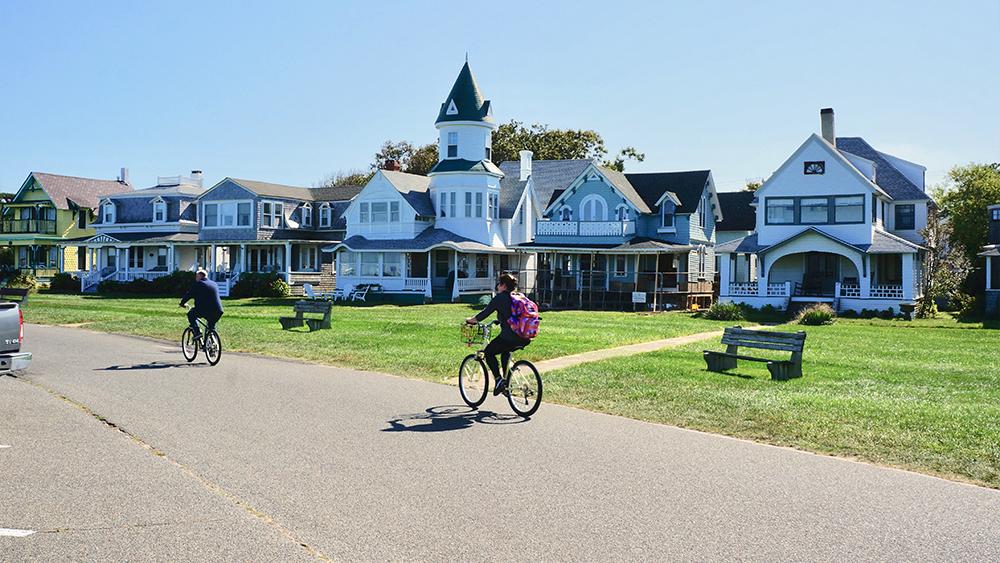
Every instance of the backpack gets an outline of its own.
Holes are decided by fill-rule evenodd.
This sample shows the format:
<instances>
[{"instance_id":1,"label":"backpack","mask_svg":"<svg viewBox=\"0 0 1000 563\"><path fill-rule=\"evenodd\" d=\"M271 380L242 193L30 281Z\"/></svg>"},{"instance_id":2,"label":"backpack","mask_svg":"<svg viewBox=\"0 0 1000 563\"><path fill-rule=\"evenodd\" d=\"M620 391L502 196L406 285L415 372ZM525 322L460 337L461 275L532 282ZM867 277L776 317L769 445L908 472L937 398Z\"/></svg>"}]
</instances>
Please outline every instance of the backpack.
<instances>
[{"instance_id":1,"label":"backpack","mask_svg":"<svg viewBox=\"0 0 1000 563\"><path fill-rule=\"evenodd\" d=\"M539 327L540 319L537 305L523 294L519 293L511 292L511 314L507 322L515 334L520 337L526 339L532 339L537 336Z\"/></svg>"}]
</instances>

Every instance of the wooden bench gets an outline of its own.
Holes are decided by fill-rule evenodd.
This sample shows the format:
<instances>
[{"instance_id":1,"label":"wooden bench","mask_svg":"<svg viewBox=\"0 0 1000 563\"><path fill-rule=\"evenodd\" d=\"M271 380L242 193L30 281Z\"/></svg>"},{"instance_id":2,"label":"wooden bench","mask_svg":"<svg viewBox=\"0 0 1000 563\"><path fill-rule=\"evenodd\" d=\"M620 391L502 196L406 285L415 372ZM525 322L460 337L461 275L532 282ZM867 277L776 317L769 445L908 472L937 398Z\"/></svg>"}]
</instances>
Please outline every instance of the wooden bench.
<instances>
[{"instance_id":1,"label":"wooden bench","mask_svg":"<svg viewBox=\"0 0 1000 563\"><path fill-rule=\"evenodd\" d=\"M727 352L703 351L708 371L719 372L735 368L739 359L766 363L773 380L784 380L802 376L802 354L807 333L800 331L795 333L772 331L764 331L744 329L739 326L725 328L722 343L727 345ZM791 352L791 358L787 360L773 360L739 354L739 347Z\"/></svg>"},{"instance_id":2,"label":"wooden bench","mask_svg":"<svg viewBox=\"0 0 1000 563\"><path fill-rule=\"evenodd\" d=\"M278 317L284 331L285 330L306 325L310 331L332 328L331 319L332 304L330 301L316 300L299 300L294 305L294 311L296 315L293 317ZM306 313L313 314L323 314L322 319L303 317Z\"/></svg>"},{"instance_id":3,"label":"wooden bench","mask_svg":"<svg viewBox=\"0 0 1000 563\"><path fill-rule=\"evenodd\" d=\"M24 288L18 288L2 287L0 290L0 300L12 301L23 304L28 300L29 290Z\"/></svg>"}]
</instances>

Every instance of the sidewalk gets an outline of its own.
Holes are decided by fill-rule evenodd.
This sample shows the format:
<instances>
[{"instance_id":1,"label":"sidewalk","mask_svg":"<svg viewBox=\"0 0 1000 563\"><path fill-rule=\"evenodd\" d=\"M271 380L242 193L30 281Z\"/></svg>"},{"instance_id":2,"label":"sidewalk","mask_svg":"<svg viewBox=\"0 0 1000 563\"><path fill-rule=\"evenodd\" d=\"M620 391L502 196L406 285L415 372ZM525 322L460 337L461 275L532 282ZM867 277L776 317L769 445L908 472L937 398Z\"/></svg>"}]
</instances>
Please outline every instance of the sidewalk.
<instances>
[{"instance_id":1,"label":"sidewalk","mask_svg":"<svg viewBox=\"0 0 1000 563\"><path fill-rule=\"evenodd\" d=\"M597 350L540 361L533 363L541 374L542 373L574 366L581 364L605 359L632 355L675 347L694 342L722 336L723 330L704 332L606 349Z\"/></svg>"}]
</instances>

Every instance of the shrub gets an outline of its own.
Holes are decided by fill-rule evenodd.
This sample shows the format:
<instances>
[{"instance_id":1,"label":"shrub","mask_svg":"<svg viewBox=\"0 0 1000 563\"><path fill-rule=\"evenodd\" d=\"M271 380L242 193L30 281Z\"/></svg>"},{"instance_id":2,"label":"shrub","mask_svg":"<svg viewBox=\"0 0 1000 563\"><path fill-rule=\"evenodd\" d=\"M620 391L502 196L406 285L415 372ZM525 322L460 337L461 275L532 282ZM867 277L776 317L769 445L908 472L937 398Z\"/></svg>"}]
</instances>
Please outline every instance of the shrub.
<instances>
[{"instance_id":1,"label":"shrub","mask_svg":"<svg viewBox=\"0 0 1000 563\"><path fill-rule=\"evenodd\" d=\"M37 289L38 285L37 281L34 275L26 272L18 272L7 280L7 287L16 288L20 288L32 290Z\"/></svg>"},{"instance_id":2,"label":"shrub","mask_svg":"<svg viewBox=\"0 0 1000 563\"><path fill-rule=\"evenodd\" d=\"M840 313L840 317L847 318L856 318L859 316L858 312L852 309L848 309L846 310L845 310Z\"/></svg>"},{"instance_id":3,"label":"shrub","mask_svg":"<svg viewBox=\"0 0 1000 563\"><path fill-rule=\"evenodd\" d=\"M270 273L244 273L240 277L236 284L231 288L230 295L237 298L258 297L285 297L289 295L290 289L288 285L278 274Z\"/></svg>"},{"instance_id":4,"label":"shrub","mask_svg":"<svg viewBox=\"0 0 1000 563\"><path fill-rule=\"evenodd\" d=\"M886 310L877 312L877 316L882 319L889 320L893 319L895 316L895 312L892 307L888 307Z\"/></svg>"},{"instance_id":5,"label":"shrub","mask_svg":"<svg viewBox=\"0 0 1000 563\"><path fill-rule=\"evenodd\" d=\"M97 292L102 294L115 293L125 293L124 283L109 279L100 282L97 287Z\"/></svg>"},{"instance_id":6,"label":"shrub","mask_svg":"<svg viewBox=\"0 0 1000 563\"><path fill-rule=\"evenodd\" d=\"M190 271L176 271L164 276L153 280L151 291L156 294L174 296L178 297L184 294L190 286L195 280L195 273Z\"/></svg>"},{"instance_id":7,"label":"shrub","mask_svg":"<svg viewBox=\"0 0 1000 563\"><path fill-rule=\"evenodd\" d=\"M80 290L80 282L78 278L68 273L56 273L51 279L49 287L49 290L54 293L78 293Z\"/></svg>"},{"instance_id":8,"label":"shrub","mask_svg":"<svg viewBox=\"0 0 1000 563\"><path fill-rule=\"evenodd\" d=\"M716 302L708 309L703 312L702 316L707 319L714 320L718 320L733 321L745 319L743 310L738 304L730 302Z\"/></svg>"},{"instance_id":9,"label":"shrub","mask_svg":"<svg viewBox=\"0 0 1000 563\"><path fill-rule=\"evenodd\" d=\"M818 303L800 310L795 319L799 324L808 325L824 325L833 324L836 319L836 313L829 305L822 303Z\"/></svg>"},{"instance_id":10,"label":"shrub","mask_svg":"<svg viewBox=\"0 0 1000 563\"><path fill-rule=\"evenodd\" d=\"M760 308L760 313L765 315L772 316L777 314L779 310L775 306L771 304L767 304Z\"/></svg>"},{"instance_id":11,"label":"shrub","mask_svg":"<svg viewBox=\"0 0 1000 563\"><path fill-rule=\"evenodd\" d=\"M951 297L956 308L958 318L964 321L975 320L979 318L983 308L979 298L975 296L964 293L956 293Z\"/></svg>"}]
</instances>

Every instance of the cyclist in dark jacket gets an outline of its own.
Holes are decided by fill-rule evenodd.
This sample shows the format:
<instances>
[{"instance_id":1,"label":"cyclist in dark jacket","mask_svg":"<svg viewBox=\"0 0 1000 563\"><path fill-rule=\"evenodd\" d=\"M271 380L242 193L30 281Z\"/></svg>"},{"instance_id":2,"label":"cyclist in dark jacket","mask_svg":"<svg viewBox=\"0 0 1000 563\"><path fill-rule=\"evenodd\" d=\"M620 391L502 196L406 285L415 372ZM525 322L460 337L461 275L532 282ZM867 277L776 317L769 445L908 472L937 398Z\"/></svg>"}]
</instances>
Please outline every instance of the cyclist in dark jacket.
<instances>
[{"instance_id":1,"label":"cyclist in dark jacket","mask_svg":"<svg viewBox=\"0 0 1000 563\"><path fill-rule=\"evenodd\" d=\"M196 280L181 299L179 307L185 307L189 300L194 300L194 307L189 310L187 314L190 325L196 337L200 337L200 329L197 322L197 318L205 318L209 332L214 330L216 324L223 314L223 309L217 284L212 280L208 279L207 272L199 268L196 273Z\"/></svg>"},{"instance_id":2,"label":"cyclist in dark jacket","mask_svg":"<svg viewBox=\"0 0 1000 563\"><path fill-rule=\"evenodd\" d=\"M508 320L511 315L512 301L510 292L517 289L518 282L516 277L506 273L500 275L496 287L496 294L487 306L480 313L465 320L468 324L473 325L482 322L495 312L500 326L500 334L487 345L484 350L484 359L493 374L496 383L494 387L494 395L498 395L506 389L507 383L501 374L500 366L496 355L500 355L505 373L510 361L511 353L528 345L531 341L518 336L509 325Z\"/></svg>"}]
</instances>

